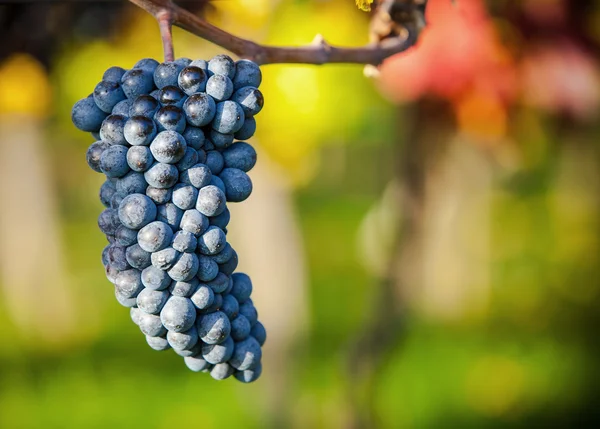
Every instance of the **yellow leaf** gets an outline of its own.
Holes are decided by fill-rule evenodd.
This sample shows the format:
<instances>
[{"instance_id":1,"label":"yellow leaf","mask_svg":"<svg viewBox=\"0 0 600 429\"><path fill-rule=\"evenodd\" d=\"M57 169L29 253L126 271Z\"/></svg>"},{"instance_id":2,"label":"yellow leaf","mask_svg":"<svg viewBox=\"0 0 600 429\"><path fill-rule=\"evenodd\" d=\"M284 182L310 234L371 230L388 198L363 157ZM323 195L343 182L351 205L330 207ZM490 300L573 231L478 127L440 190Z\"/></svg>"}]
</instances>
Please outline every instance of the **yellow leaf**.
<instances>
[{"instance_id":1,"label":"yellow leaf","mask_svg":"<svg viewBox=\"0 0 600 429\"><path fill-rule=\"evenodd\" d=\"M373 2L373 0L355 0L356 2L357 7L363 11L367 12L371 10L371 5Z\"/></svg>"}]
</instances>

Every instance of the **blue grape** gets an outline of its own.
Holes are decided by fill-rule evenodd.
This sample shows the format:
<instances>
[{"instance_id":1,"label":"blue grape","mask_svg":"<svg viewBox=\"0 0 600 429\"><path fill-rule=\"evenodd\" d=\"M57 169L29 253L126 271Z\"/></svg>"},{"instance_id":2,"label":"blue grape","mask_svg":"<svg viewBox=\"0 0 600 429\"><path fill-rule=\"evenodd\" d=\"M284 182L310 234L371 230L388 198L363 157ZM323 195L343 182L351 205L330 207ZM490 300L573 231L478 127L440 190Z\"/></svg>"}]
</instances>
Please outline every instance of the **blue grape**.
<instances>
[{"instance_id":1,"label":"blue grape","mask_svg":"<svg viewBox=\"0 0 600 429\"><path fill-rule=\"evenodd\" d=\"M139 328L145 335L154 337L165 336L167 333L167 329L162 325L160 317L157 315L149 314L141 311L139 319Z\"/></svg>"},{"instance_id":2,"label":"blue grape","mask_svg":"<svg viewBox=\"0 0 600 429\"><path fill-rule=\"evenodd\" d=\"M106 143L101 141L97 141L91 145L88 149L86 153L86 160L88 164L94 171L98 172L102 172L100 165L100 160L102 153L110 146Z\"/></svg>"},{"instance_id":3,"label":"blue grape","mask_svg":"<svg viewBox=\"0 0 600 429\"><path fill-rule=\"evenodd\" d=\"M105 246L105 247L102 252L102 256L101 258L103 266L107 266L109 262L108 256L108 252L110 248L110 245Z\"/></svg>"},{"instance_id":4,"label":"blue grape","mask_svg":"<svg viewBox=\"0 0 600 429\"><path fill-rule=\"evenodd\" d=\"M197 278L194 278L187 282L183 281L174 281L170 284L169 289L170 293L175 296L190 297L195 293L199 285L199 282Z\"/></svg>"},{"instance_id":5,"label":"blue grape","mask_svg":"<svg viewBox=\"0 0 600 429\"><path fill-rule=\"evenodd\" d=\"M243 125L245 117L242 107L234 101L226 100L217 104L214 118L211 124L212 128L220 133L229 134L237 132Z\"/></svg>"},{"instance_id":6,"label":"blue grape","mask_svg":"<svg viewBox=\"0 0 600 429\"><path fill-rule=\"evenodd\" d=\"M232 275L233 283L233 288L231 294L237 299L239 303L243 303L248 300L251 294L252 290L252 283L250 278L247 274L243 273L235 273Z\"/></svg>"},{"instance_id":7,"label":"blue grape","mask_svg":"<svg viewBox=\"0 0 600 429\"><path fill-rule=\"evenodd\" d=\"M222 343L218 344L202 344L202 357L208 362L212 364L218 364L226 362L230 359L233 353L235 345L233 339L229 336Z\"/></svg>"},{"instance_id":8,"label":"blue grape","mask_svg":"<svg viewBox=\"0 0 600 429\"><path fill-rule=\"evenodd\" d=\"M196 208L198 211L206 216L216 216L222 213L226 207L226 198L224 193L218 188L212 185L208 185L200 189L198 195L198 199L196 204Z\"/></svg>"},{"instance_id":9,"label":"blue grape","mask_svg":"<svg viewBox=\"0 0 600 429\"><path fill-rule=\"evenodd\" d=\"M166 271L170 270L177 262L181 254L172 247L168 247L166 248L152 253L151 260L153 266L159 269Z\"/></svg>"},{"instance_id":10,"label":"blue grape","mask_svg":"<svg viewBox=\"0 0 600 429\"><path fill-rule=\"evenodd\" d=\"M134 268L141 270L146 268L151 265L151 253L144 250L137 243L130 246L126 248L126 259L129 264Z\"/></svg>"},{"instance_id":11,"label":"blue grape","mask_svg":"<svg viewBox=\"0 0 600 429\"><path fill-rule=\"evenodd\" d=\"M238 103L241 107L243 111L246 116L253 116L257 114L262 110L264 103L264 98L260 90L256 88L250 86L241 88L234 92L231 98L232 101Z\"/></svg>"},{"instance_id":12,"label":"blue grape","mask_svg":"<svg viewBox=\"0 0 600 429\"><path fill-rule=\"evenodd\" d=\"M244 172L236 168L224 168L219 176L225 185L225 194L227 198L227 201L238 202L243 201L249 197L253 188L250 177Z\"/></svg>"},{"instance_id":13,"label":"blue grape","mask_svg":"<svg viewBox=\"0 0 600 429\"><path fill-rule=\"evenodd\" d=\"M145 287L152 290L165 290L170 286L171 280L167 273L151 265L142 270L141 277L142 282Z\"/></svg>"},{"instance_id":14,"label":"blue grape","mask_svg":"<svg viewBox=\"0 0 600 429\"><path fill-rule=\"evenodd\" d=\"M225 168L236 168L242 171L247 172L251 170L256 163L257 158L257 154L254 148L246 142L236 142L222 152Z\"/></svg>"},{"instance_id":15,"label":"blue grape","mask_svg":"<svg viewBox=\"0 0 600 429\"><path fill-rule=\"evenodd\" d=\"M179 133L183 133L186 126L186 118L183 111L179 107L172 105L166 105L157 110L154 116L154 120L157 125L157 129L160 131L168 130L175 131Z\"/></svg>"},{"instance_id":16,"label":"blue grape","mask_svg":"<svg viewBox=\"0 0 600 429\"><path fill-rule=\"evenodd\" d=\"M183 230L178 230L174 235L172 242L172 247L178 251L184 253L190 253L195 252L197 245L197 240L195 236L191 233Z\"/></svg>"},{"instance_id":17,"label":"blue grape","mask_svg":"<svg viewBox=\"0 0 600 429\"><path fill-rule=\"evenodd\" d=\"M208 307L203 310L199 310L200 313L205 314L213 313L219 310L223 302L222 294L216 293L215 294L213 291L214 295L213 303Z\"/></svg>"},{"instance_id":18,"label":"blue grape","mask_svg":"<svg viewBox=\"0 0 600 429\"><path fill-rule=\"evenodd\" d=\"M119 208L121 201L128 195L120 192L115 192L112 197L110 203L110 207L117 210ZM115 182L115 188L116 186L116 180Z\"/></svg>"},{"instance_id":19,"label":"blue grape","mask_svg":"<svg viewBox=\"0 0 600 429\"><path fill-rule=\"evenodd\" d=\"M175 86L167 86L159 90L158 97L158 101L164 106L168 105L172 105L177 107L182 108L183 104L187 98L185 94L179 87Z\"/></svg>"},{"instance_id":20,"label":"blue grape","mask_svg":"<svg viewBox=\"0 0 600 429\"><path fill-rule=\"evenodd\" d=\"M231 320L231 337L236 341L241 341L245 339L250 335L251 329L250 323L246 317L242 315L238 314L237 317Z\"/></svg>"},{"instance_id":21,"label":"blue grape","mask_svg":"<svg viewBox=\"0 0 600 429\"><path fill-rule=\"evenodd\" d=\"M137 295L137 306L142 310L147 313L152 314L159 314L166 302L169 297L169 292L164 290L160 291L146 288Z\"/></svg>"},{"instance_id":22,"label":"blue grape","mask_svg":"<svg viewBox=\"0 0 600 429\"><path fill-rule=\"evenodd\" d=\"M201 345L198 343L188 350L183 349L185 350L177 349L173 348L174 352L180 356L184 357L192 357L196 356L201 355Z\"/></svg>"},{"instance_id":23,"label":"blue grape","mask_svg":"<svg viewBox=\"0 0 600 429\"><path fill-rule=\"evenodd\" d=\"M197 150L198 159L197 163L201 164L205 164L207 159L206 152L202 149L198 149L200 150Z\"/></svg>"},{"instance_id":24,"label":"blue grape","mask_svg":"<svg viewBox=\"0 0 600 429\"><path fill-rule=\"evenodd\" d=\"M115 285L118 291L123 297L128 298L132 298L137 296L141 292L144 287L141 281L141 272L136 269L130 269L121 272L117 275Z\"/></svg>"},{"instance_id":25,"label":"blue grape","mask_svg":"<svg viewBox=\"0 0 600 429\"><path fill-rule=\"evenodd\" d=\"M138 194L142 194L146 192L147 184L142 173L131 171L121 178L118 179L116 185L117 192L126 195L137 193Z\"/></svg>"},{"instance_id":26,"label":"blue grape","mask_svg":"<svg viewBox=\"0 0 600 429\"><path fill-rule=\"evenodd\" d=\"M210 374L213 379L218 380L223 380L231 376L234 372L233 367L227 363L221 363L216 365L211 369Z\"/></svg>"},{"instance_id":27,"label":"blue grape","mask_svg":"<svg viewBox=\"0 0 600 429\"><path fill-rule=\"evenodd\" d=\"M236 371L233 376L239 381L246 383L250 383L255 381L261 376L262 370L262 364L260 363L253 368L242 371Z\"/></svg>"},{"instance_id":28,"label":"blue grape","mask_svg":"<svg viewBox=\"0 0 600 429\"><path fill-rule=\"evenodd\" d=\"M207 76L206 72L202 69L191 65L182 69L178 77L178 84L181 89L189 96L195 93L200 92L205 92L206 88Z\"/></svg>"},{"instance_id":29,"label":"blue grape","mask_svg":"<svg viewBox=\"0 0 600 429\"><path fill-rule=\"evenodd\" d=\"M206 285L200 284L196 289L194 293L191 295L190 299L197 309L204 310L208 308L214 303L215 295L212 289Z\"/></svg>"},{"instance_id":30,"label":"blue grape","mask_svg":"<svg viewBox=\"0 0 600 429\"><path fill-rule=\"evenodd\" d=\"M206 84L206 93L210 95L216 101L223 101L229 99L233 93L233 84L231 80L226 76L215 74L209 78Z\"/></svg>"},{"instance_id":31,"label":"blue grape","mask_svg":"<svg viewBox=\"0 0 600 429\"><path fill-rule=\"evenodd\" d=\"M230 220L230 213L228 209L224 210L220 215L216 216L210 218L210 224L218 227L224 230L227 226Z\"/></svg>"},{"instance_id":32,"label":"blue grape","mask_svg":"<svg viewBox=\"0 0 600 429\"><path fill-rule=\"evenodd\" d=\"M115 290L115 296L120 305L125 306L123 307L131 308L135 306L136 304L136 299L134 298L128 298L119 293L119 292L116 287Z\"/></svg>"},{"instance_id":33,"label":"blue grape","mask_svg":"<svg viewBox=\"0 0 600 429\"><path fill-rule=\"evenodd\" d=\"M108 258L109 264L117 270L122 271L126 270L130 268L126 258L126 250L123 246L112 245L108 252Z\"/></svg>"},{"instance_id":34,"label":"blue grape","mask_svg":"<svg viewBox=\"0 0 600 429\"><path fill-rule=\"evenodd\" d=\"M187 126L183 134L182 134L188 146L194 149L198 150L202 148L205 141L205 137L204 133L201 128L196 127L192 126Z\"/></svg>"},{"instance_id":35,"label":"blue grape","mask_svg":"<svg viewBox=\"0 0 600 429\"><path fill-rule=\"evenodd\" d=\"M105 272L106 276L109 281L110 282L114 284L116 282L116 278L120 271L116 268L109 262L105 267ZM117 293L119 292L115 290L116 294ZM122 297L124 298L122 299L128 299L126 298Z\"/></svg>"},{"instance_id":36,"label":"blue grape","mask_svg":"<svg viewBox=\"0 0 600 429\"><path fill-rule=\"evenodd\" d=\"M252 61L243 59L236 62L236 71L234 76L232 80L235 90L244 87L249 86L258 88L262 81L262 74L260 69L258 65Z\"/></svg>"},{"instance_id":37,"label":"blue grape","mask_svg":"<svg viewBox=\"0 0 600 429\"><path fill-rule=\"evenodd\" d=\"M210 364L203 359L199 356L194 356L192 357L184 357L184 361L186 365L191 371L198 372L202 371L210 367Z\"/></svg>"},{"instance_id":38,"label":"blue grape","mask_svg":"<svg viewBox=\"0 0 600 429\"><path fill-rule=\"evenodd\" d=\"M102 80L104 81L120 83L123 75L126 71L126 70L120 67L116 66L112 66L103 73Z\"/></svg>"},{"instance_id":39,"label":"blue grape","mask_svg":"<svg viewBox=\"0 0 600 429\"><path fill-rule=\"evenodd\" d=\"M251 336L239 342L235 343L234 351L228 363L237 370L242 371L256 367L259 364L262 357L262 351L260 345L256 339Z\"/></svg>"},{"instance_id":40,"label":"blue grape","mask_svg":"<svg viewBox=\"0 0 600 429\"><path fill-rule=\"evenodd\" d=\"M166 248L170 245L173 237L173 231L169 225L160 221L156 221L146 224L138 233L138 243L142 249L148 252L156 252Z\"/></svg>"},{"instance_id":41,"label":"blue grape","mask_svg":"<svg viewBox=\"0 0 600 429\"><path fill-rule=\"evenodd\" d=\"M218 227L214 226L210 226L198 239L198 251L205 255L214 255L222 251L227 243L225 235L222 230Z\"/></svg>"},{"instance_id":42,"label":"blue grape","mask_svg":"<svg viewBox=\"0 0 600 429\"><path fill-rule=\"evenodd\" d=\"M217 175L213 175L211 179L210 185L216 186L224 192L226 191L225 186L222 180Z\"/></svg>"},{"instance_id":43,"label":"blue grape","mask_svg":"<svg viewBox=\"0 0 600 429\"><path fill-rule=\"evenodd\" d=\"M126 98L126 97L119 83L108 81L100 81L95 88L93 93L94 101L99 108L106 113L111 113L116 104Z\"/></svg>"},{"instance_id":44,"label":"blue grape","mask_svg":"<svg viewBox=\"0 0 600 429\"><path fill-rule=\"evenodd\" d=\"M204 150L208 152L209 151L214 151L215 149L215 147L210 140L206 140L204 146Z\"/></svg>"},{"instance_id":45,"label":"blue grape","mask_svg":"<svg viewBox=\"0 0 600 429\"><path fill-rule=\"evenodd\" d=\"M147 71L153 74L155 70L159 64L158 61L155 60L151 58L145 58L143 59L138 61L133 67L135 69L142 69Z\"/></svg>"},{"instance_id":46,"label":"blue grape","mask_svg":"<svg viewBox=\"0 0 600 429\"><path fill-rule=\"evenodd\" d=\"M197 275L199 279L204 282L210 281L214 279L217 275L219 271L219 268L218 264L208 257L202 255L198 255L199 263L199 269Z\"/></svg>"},{"instance_id":47,"label":"blue grape","mask_svg":"<svg viewBox=\"0 0 600 429\"><path fill-rule=\"evenodd\" d=\"M233 287L233 281L231 278L232 271L228 273L223 273L229 277L229 279L228 284L225 290L222 294L223 295L228 295L230 294Z\"/></svg>"},{"instance_id":48,"label":"blue grape","mask_svg":"<svg viewBox=\"0 0 600 429\"><path fill-rule=\"evenodd\" d=\"M170 331L179 332L183 332L188 330L194 325L196 318L196 313L195 308L190 299L176 296L171 296L166 303L160 313L160 317L163 325L165 327Z\"/></svg>"},{"instance_id":49,"label":"blue grape","mask_svg":"<svg viewBox=\"0 0 600 429\"><path fill-rule=\"evenodd\" d=\"M179 183L173 188L172 201L176 206L183 210L186 210L194 208L197 200L198 194L198 190L194 186L183 183Z\"/></svg>"},{"instance_id":50,"label":"blue grape","mask_svg":"<svg viewBox=\"0 0 600 429\"><path fill-rule=\"evenodd\" d=\"M179 173L177 169L174 165L156 162L144 174L144 176L149 185L155 188L169 188L175 185L179 177Z\"/></svg>"},{"instance_id":51,"label":"blue grape","mask_svg":"<svg viewBox=\"0 0 600 429\"><path fill-rule=\"evenodd\" d=\"M187 145L182 135L174 131L161 131L154 139L150 145L150 149L154 157L158 162L168 164L175 164L183 158Z\"/></svg>"},{"instance_id":52,"label":"blue grape","mask_svg":"<svg viewBox=\"0 0 600 429\"><path fill-rule=\"evenodd\" d=\"M154 98L154 99L158 101L158 97L160 90L158 89L154 90L149 94L149 95Z\"/></svg>"},{"instance_id":53,"label":"blue grape","mask_svg":"<svg viewBox=\"0 0 600 429\"><path fill-rule=\"evenodd\" d=\"M146 189L146 195L153 201L157 204L165 204L171 200L172 193L172 189L162 188L157 188L150 186Z\"/></svg>"},{"instance_id":54,"label":"blue grape","mask_svg":"<svg viewBox=\"0 0 600 429\"><path fill-rule=\"evenodd\" d=\"M210 169L207 165L199 163L189 168L188 170L181 172L180 179L182 183L191 185L198 189L203 187L209 184L212 177L212 174Z\"/></svg>"},{"instance_id":55,"label":"blue grape","mask_svg":"<svg viewBox=\"0 0 600 429\"><path fill-rule=\"evenodd\" d=\"M166 338L158 336L154 337L146 335L146 340L149 346L154 350L158 351L162 351L166 350L170 348L170 346Z\"/></svg>"},{"instance_id":56,"label":"blue grape","mask_svg":"<svg viewBox=\"0 0 600 429\"><path fill-rule=\"evenodd\" d=\"M207 74L207 78L209 74L208 71L208 62L204 60L200 59L196 59L198 60L194 60L188 65L191 67L196 67L202 69ZM209 73L212 75L212 72Z\"/></svg>"},{"instance_id":57,"label":"blue grape","mask_svg":"<svg viewBox=\"0 0 600 429\"><path fill-rule=\"evenodd\" d=\"M118 209L119 218L122 224L131 229L139 229L153 221L156 217L157 212L156 205L146 195L140 194L132 194L125 197L121 202Z\"/></svg>"},{"instance_id":58,"label":"blue grape","mask_svg":"<svg viewBox=\"0 0 600 429\"><path fill-rule=\"evenodd\" d=\"M256 122L253 116L246 116L244 123L240 129L234 134L235 139L240 140L247 140L251 138L255 134L256 128Z\"/></svg>"},{"instance_id":59,"label":"blue grape","mask_svg":"<svg viewBox=\"0 0 600 429\"><path fill-rule=\"evenodd\" d=\"M222 170L224 166L223 155L222 157L221 153L215 150L212 150L207 152L206 164L209 168L213 175L219 174Z\"/></svg>"},{"instance_id":60,"label":"blue grape","mask_svg":"<svg viewBox=\"0 0 600 429\"><path fill-rule=\"evenodd\" d=\"M108 177L122 177L130 171L127 161L127 147L118 145L108 147L105 151L103 151L100 157L100 170Z\"/></svg>"},{"instance_id":61,"label":"blue grape","mask_svg":"<svg viewBox=\"0 0 600 429\"><path fill-rule=\"evenodd\" d=\"M232 295L228 294L223 294L223 303L221 307L221 311L225 313L229 318L231 320L235 319L238 315L239 311L239 304L237 300Z\"/></svg>"},{"instance_id":62,"label":"blue grape","mask_svg":"<svg viewBox=\"0 0 600 429\"><path fill-rule=\"evenodd\" d=\"M153 118L155 113L159 109L160 105L157 100L153 97L149 95L144 94L136 98L131 104L129 111L129 116L133 117L136 116L142 116L150 118Z\"/></svg>"},{"instance_id":63,"label":"blue grape","mask_svg":"<svg viewBox=\"0 0 600 429\"><path fill-rule=\"evenodd\" d=\"M218 344L224 342L227 338L229 336L231 327L230 322L226 315L223 312L217 311L216 312L200 315L199 316L196 325L200 339L207 344Z\"/></svg>"},{"instance_id":64,"label":"blue grape","mask_svg":"<svg viewBox=\"0 0 600 429\"><path fill-rule=\"evenodd\" d=\"M130 99L134 99L141 95L146 94L153 90L154 86L152 75L150 71L143 69L131 69L122 76L121 85L126 96Z\"/></svg>"},{"instance_id":65,"label":"blue grape","mask_svg":"<svg viewBox=\"0 0 600 429\"><path fill-rule=\"evenodd\" d=\"M132 307L130 310L130 315L131 319L134 323L135 324L139 326L141 314L139 313L143 312L138 308L136 307Z\"/></svg>"},{"instance_id":66,"label":"blue grape","mask_svg":"<svg viewBox=\"0 0 600 429\"><path fill-rule=\"evenodd\" d=\"M124 99L116 104L113 108L111 113L114 115L120 115L127 118L130 116L129 112L130 112L132 101L128 99Z\"/></svg>"},{"instance_id":67,"label":"blue grape","mask_svg":"<svg viewBox=\"0 0 600 429\"><path fill-rule=\"evenodd\" d=\"M128 118L120 115L113 115L111 114L104 120L101 126L100 131L100 136L102 140L110 145L122 145L129 146L124 136L124 126Z\"/></svg>"},{"instance_id":68,"label":"blue grape","mask_svg":"<svg viewBox=\"0 0 600 429\"><path fill-rule=\"evenodd\" d=\"M86 98L79 100L73 107L71 114L71 118L74 125L80 130L88 132L94 132L99 131L103 121L108 115L100 109L95 103L92 94Z\"/></svg>"},{"instance_id":69,"label":"blue grape","mask_svg":"<svg viewBox=\"0 0 600 429\"><path fill-rule=\"evenodd\" d=\"M129 246L133 245L137 243L137 231L126 227L124 225L120 224L115 233L116 243L120 246Z\"/></svg>"},{"instance_id":70,"label":"blue grape","mask_svg":"<svg viewBox=\"0 0 600 429\"><path fill-rule=\"evenodd\" d=\"M193 326L185 332L179 332L169 331L167 334L167 339L172 348L176 350L190 350L194 348L198 342L199 339L197 330L195 326Z\"/></svg>"},{"instance_id":71,"label":"blue grape","mask_svg":"<svg viewBox=\"0 0 600 429\"><path fill-rule=\"evenodd\" d=\"M226 262L230 259L233 254L233 248L227 243L224 247L222 251L212 256L210 258L219 264L222 264Z\"/></svg>"},{"instance_id":72,"label":"blue grape","mask_svg":"<svg viewBox=\"0 0 600 429\"><path fill-rule=\"evenodd\" d=\"M185 153L181 160L175 164L180 173L187 170L193 166L198 163L198 152L194 149L188 146L185 151Z\"/></svg>"},{"instance_id":73,"label":"blue grape","mask_svg":"<svg viewBox=\"0 0 600 429\"><path fill-rule=\"evenodd\" d=\"M188 123L193 126L198 127L204 126L210 123L216 115L216 104L212 97L204 93L197 93L188 97L183 106L183 110Z\"/></svg>"},{"instance_id":74,"label":"blue grape","mask_svg":"<svg viewBox=\"0 0 600 429\"><path fill-rule=\"evenodd\" d=\"M233 142L234 138L234 134L223 134L211 129L209 135L210 140L216 148L222 150L230 146Z\"/></svg>"},{"instance_id":75,"label":"blue grape","mask_svg":"<svg viewBox=\"0 0 600 429\"><path fill-rule=\"evenodd\" d=\"M184 212L172 203L165 203L167 204L157 206L157 220L167 223L175 232L178 229Z\"/></svg>"},{"instance_id":76,"label":"blue grape","mask_svg":"<svg viewBox=\"0 0 600 429\"><path fill-rule=\"evenodd\" d=\"M151 143L157 134L157 127L153 120L145 116L134 116L129 118L125 124L123 130L123 134L125 139L129 144L138 146L142 145L147 146Z\"/></svg>"},{"instance_id":77,"label":"blue grape","mask_svg":"<svg viewBox=\"0 0 600 429\"><path fill-rule=\"evenodd\" d=\"M193 253L182 253L179 257L173 267L169 269L168 273L171 278L176 281L189 281L194 278L198 271L199 267L199 261L197 255Z\"/></svg>"},{"instance_id":78,"label":"blue grape","mask_svg":"<svg viewBox=\"0 0 600 429\"><path fill-rule=\"evenodd\" d=\"M178 76L180 72L185 66L174 62L166 62L158 65L154 72L154 82L157 88L161 89L167 86L177 86Z\"/></svg>"},{"instance_id":79,"label":"blue grape","mask_svg":"<svg viewBox=\"0 0 600 429\"><path fill-rule=\"evenodd\" d=\"M206 282L207 286L209 286L217 295L217 293L221 293L225 291L229 283L229 277L221 272L219 272L215 278L213 280Z\"/></svg>"},{"instance_id":80,"label":"blue grape","mask_svg":"<svg viewBox=\"0 0 600 429\"><path fill-rule=\"evenodd\" d=\"M257 340L261 347L265 342L266 340L266 331L262 323L258 321L251 327L250 334Z\"/></svg>"},{"instance_id":81,"label":"blue grape","mask_svg":"<svg viewBox=\"0 0 600 429\"><path fill-rule=\"evenodd\" d=\"M237 268L238 262L238 257L237 253L233 249L231 258L226 262L222 264L219 265L219 270L226 275L232 275L236 268Z\"/></svg>"},{"instance_id":82,"label":"blue grape","mask_svg":"<svg viewBox=\"0 0 600 429\"><path fill-rule=\"evenodd\" d=\"M209 61L207 67L213 74L226 76L232 80L235 75L236 70L235 67L235 63L229 56L221 54L214 57Z\"/></svg>"},{"instance_id":83,"label":"blue grape","mask_svg":"<svg viewBox=\"0 0 600 429\"><path fill-rule=\"evenodd\" d=\"M149 147L145 146L133 146L128 149L126 157L128 166L134 171L139 172L144 172L148 170L153 163L154 159L152 155Z\"/></svg>"},{"instance_id":84,"label":"blue grape","mask_svg":"<svg viewBox=\"0 0 600 429\"><path fill-rule=\"evenodd\" d=\"M247 318L251 325L254 325L257 321L258 316L257 311L253 304L252 300L249 298L239 305L239 313L243 315Z\"/></svg>"},{"instance_id":85,"label":"blue grape","mask_svg":"<svg viewBox=\"0 0 600 429\"><path fill-rule=\"evenodd\" d=\"M98 225L102 233L109 235L115 235L117 229L120 225L118 214L116 210L108 208L101 212L98 218Z\"/></svg>"},{"instance_id":86,"label":"blue grape","mask_svg":"<svg viewBox=\"0 0 600 429\"><path fill-rule=\"evenodd\" d=\"M197 237L204 233L208 229L209 225L208 219L201 213L198 210L192 209L184 211L180 224L180 228L184 231L186 231L196 236Z\"/></svg>"}]
</instances>

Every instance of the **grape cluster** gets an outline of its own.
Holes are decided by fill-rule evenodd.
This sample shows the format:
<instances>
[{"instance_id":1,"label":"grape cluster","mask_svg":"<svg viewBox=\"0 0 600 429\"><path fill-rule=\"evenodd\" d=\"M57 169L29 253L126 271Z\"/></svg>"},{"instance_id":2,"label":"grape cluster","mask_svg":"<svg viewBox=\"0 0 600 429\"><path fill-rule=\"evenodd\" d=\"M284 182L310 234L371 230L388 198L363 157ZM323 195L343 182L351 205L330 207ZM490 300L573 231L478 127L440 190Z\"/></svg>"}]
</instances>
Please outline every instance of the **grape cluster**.
<instances>
[{"instance_id":1,"label":"grape cluster","mask_svg":"<svg viewBox=\"0 0 600 429\"><path fill-rule=\"evenodd\" d=\"M256 164L256 152L252 146L244 142L254 134L256 127L254 116L263 108L263 97L258 88L262 79L259 67L249 60L234 61L226 55L217 55L209 61L182 58L160 64L152 59L142 59L129 71L116 66L108 69L92 94L76 103L72 111L72 121L79 130L91 132L96 140L87 150L87 161L92 170L105 174L106 180L100 188L100 200L106 208L99 216L98 225L110 243L101 254L107 277L114 285L116 298L120 304L131 309L131 318L146 337L148 345L155 350L173 349L192 371L210 372L213 378L220 380L233 375L242 382L252 382L261 375L261 348L267 336L251 299L252 284L248 275L236 271L238 256L226 238L230 215L226 202L242 202L252 192L252 183L247 173Z\"/></svg>"}]
</instances>

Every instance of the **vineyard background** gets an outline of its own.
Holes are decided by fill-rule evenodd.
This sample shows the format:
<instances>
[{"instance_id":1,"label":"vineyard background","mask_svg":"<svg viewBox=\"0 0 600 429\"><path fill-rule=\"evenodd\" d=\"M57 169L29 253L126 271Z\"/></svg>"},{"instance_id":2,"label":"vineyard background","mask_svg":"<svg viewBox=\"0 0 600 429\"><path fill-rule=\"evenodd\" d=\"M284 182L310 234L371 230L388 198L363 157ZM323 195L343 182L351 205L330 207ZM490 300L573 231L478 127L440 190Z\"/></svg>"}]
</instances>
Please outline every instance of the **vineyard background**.
<instances>
[{"instance_id":1,"label":"vineyard background","mask_svg":"<svg viewBox=\"0 0 600 429\"><path fill-rule=\"evenodd\" d=\"M256 190L247 202L232 209L231 240L240 255L240 267L253 277L256 306L268 331L262 379L253 385L213 381L209 376L190 373L175 355L151 351L123 308L116 303L99 261L104 240L95 223L101 208L96 196L101 180L84 162L90 138L70 125L70 107L90 90L110 65L129 67L142 57L162 57L156 21L132 5L116 2L0 5L0 26L8 43L0 49L0 333L0 428L207 427L339 428L356 427L409 428L599 427L597 400L600 389L598 326L600 209L599 105L600 99L600 2L555 0L499 1L429 0L428 26L415 49L387 60L377 81L366 79L360 66L268 65L263 70L264 106L253 141L260 158L251 175ZM290 45L309 43L317 32L338 46L367 43L369 18L349 0L308 1L232 0L207 3L183 2L228 31L263 43ZM221 50L178 29L174 32L176 55L206 59Z\"/></svg>"}]
</instances>

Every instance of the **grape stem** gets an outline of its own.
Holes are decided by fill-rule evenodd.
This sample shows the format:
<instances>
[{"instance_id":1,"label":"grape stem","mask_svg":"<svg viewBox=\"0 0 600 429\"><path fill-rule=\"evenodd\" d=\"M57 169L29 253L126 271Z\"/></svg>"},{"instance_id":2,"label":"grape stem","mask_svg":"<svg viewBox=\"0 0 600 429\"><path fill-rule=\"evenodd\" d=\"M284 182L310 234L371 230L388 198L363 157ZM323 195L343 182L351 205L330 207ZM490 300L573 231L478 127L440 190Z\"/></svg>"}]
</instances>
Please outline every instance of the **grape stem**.
<instances>
[{"instance_id":1,"label":"grape stem","mask_svg":"<svg viewBox=\"0 0 600 429\"><path fill-rule=\"evenodd\" d=\"M221 29L168 0L129 0L155 17L159 22L166 60L174 59L171 25L174 25L230 51L240 57L250 59L259 64L288 63L299 63L319 65L329 63L347 63L379 65L388 57L407 50L415 44L424 25L425 6L428 0L382 0L372 16L370 35L370 43L361 47L338 47L330 45L319 34L312 43L306 46L290 47L267 46L236 36Z\"/></svg>"}]
</instances>

